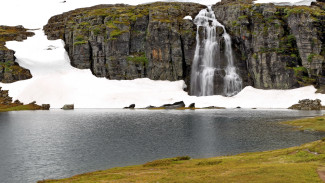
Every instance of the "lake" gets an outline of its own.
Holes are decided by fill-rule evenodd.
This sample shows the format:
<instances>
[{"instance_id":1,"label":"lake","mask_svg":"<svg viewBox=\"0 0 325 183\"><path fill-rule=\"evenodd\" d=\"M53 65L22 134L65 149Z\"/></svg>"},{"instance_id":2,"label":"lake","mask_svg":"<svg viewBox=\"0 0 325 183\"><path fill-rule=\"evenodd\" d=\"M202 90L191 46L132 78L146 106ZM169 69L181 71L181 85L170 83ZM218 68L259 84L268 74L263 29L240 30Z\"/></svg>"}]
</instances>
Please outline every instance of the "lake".
<instances>
[{"instance_id":1,"label":"lake","mask_svg":"<svg viewBox=\"0 0 325 183\"><path fill-rule=\"evenodd\" d=\"M224 155L230 155L247 152L270 150L295 146L320 139L325 136L325 133L313 132L304 132L296 130L289 126L278 124L279 121L311 116L322 115L321 111L260 110L229 109L225 110L133 110L111 109L78 109L71 111L56 110L46 111L25 111L0 113L0 179L2 183L28 183L44 179L69 177L76 174L122 166L140 164L157 159L187 155L193 158L203 158Z\"/></svg>"}]
</instances>

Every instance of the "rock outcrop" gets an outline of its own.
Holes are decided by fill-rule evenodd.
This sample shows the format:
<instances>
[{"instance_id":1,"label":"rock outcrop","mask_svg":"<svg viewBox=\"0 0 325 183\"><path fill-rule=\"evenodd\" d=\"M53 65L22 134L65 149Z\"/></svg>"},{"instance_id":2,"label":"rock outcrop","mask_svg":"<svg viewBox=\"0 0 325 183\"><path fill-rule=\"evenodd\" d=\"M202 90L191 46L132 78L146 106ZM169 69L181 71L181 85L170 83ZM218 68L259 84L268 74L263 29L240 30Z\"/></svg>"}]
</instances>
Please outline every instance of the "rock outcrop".
<instances>
[{"instance_id":1,"label":"rock outcrop","mask_svg":"<svg viewBox=\"0 0 325 183\"><path fill-rule=\"evenodd\" d=\"M32 77L32 76L29 70L22 67L16 62L15 61L15 55L14 57L15 52L5 47L5 42L8 41L21 41L28 38L29 37L34 35L35 34L31 32L27 32L27 29L26 29L21 26L12 27L6 26L0 26L0 82L5 83L11 83L16 81L28 79Z\"/></svg>"},{"instance_id":2,"label":"rock outcrop","mask_svg":"<svg viewBox=\"0 0 325 183\"><path fill-rule=\"evenodd\" d=\"M76 10L52 17L44 28L45 32L49 39L61 39L65 41L67 51L73 66L82 69L90 69L95 76L113 79L131 79L147 77L154 80L176 80L183 79L189 87L191 67L196 44L196 26L191 19L182 19L186 16L195 17L205 6L193 3L165 3L159 2L150 4L134 6L122 5L102 5ZM315 2L310 6L277 6L273 4L255 4L250 0L223 0L212 7L218 20L224 25L227 31L232 36L233 49L235 53L234 63L243 82L243 87L248 85L263 89L289 89L309 85L320 87L325 84L325 58L325 2ZM220 40L222 58L224 43Z\"/></svg>"},{"instance_id":3,"label":"rock outcrop","mask_svg":"<svg viewBox=\"0 0 325 183\"><path fill-rule=\"evenodd\" d=\"M68 104L64 105L61 109L66 110L74 110L74 104Z\"/></svg>"},{"instance_id":4,"label":"rock outcrop","mask_svg":"<svg viewBox=\"0 0 325 183\"><path fill-rule=\"evenodd\" d=\"M3 106L12 104L12 97L10 97L8 93L10 92L7 90L2 90L1 86L0 88L0 105L4 105ZM16 104L20 104L20 103L19 101L15 101Z\"/></svg>"},{"instance_id":5,"label":"rock outcrop","mask_svg":"<svg viewBox=\"0 0 325 183\"><path fill-rule=\"evenodd\" d=\"M299 100L298 104L295 104L288 108L288 109L301 110L322 110L321 100L317 99L315 100L305 99L303 100Z\"/></svg>"},{"instance_id":6,"label":"rock outcrop","mask_svg":"<svg viewBox=\"0 0 325 183\"><path fill-rule=\"evenodd\" d=\"M21 102L18 100L14 100L16 101L12 102L12 97L9 96L9 91L7 90L2 90L2 87L0 87L0 112L6 111L21 110L48 110L50 109L50 105L49 104L37 105L35 101L32 102L26 105L25 105Z\"/></svg>"}]
</instances>

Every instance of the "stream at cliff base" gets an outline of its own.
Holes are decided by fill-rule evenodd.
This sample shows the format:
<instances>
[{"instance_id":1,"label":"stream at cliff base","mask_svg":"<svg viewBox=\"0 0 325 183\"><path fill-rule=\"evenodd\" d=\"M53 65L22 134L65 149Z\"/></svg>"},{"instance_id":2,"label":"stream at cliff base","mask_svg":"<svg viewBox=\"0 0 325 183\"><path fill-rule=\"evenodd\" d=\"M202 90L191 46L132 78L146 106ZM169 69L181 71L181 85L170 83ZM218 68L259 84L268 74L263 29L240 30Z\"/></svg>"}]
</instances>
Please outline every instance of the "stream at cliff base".
<instances>
[{"instance_id":1,"label":"stream at cliff base","mask_svg":"<svg viewBox=\"0 0 325 183\"><path fill-rule=\"evenodd\" d=\"M148 110L78 109L73 111L52 110L48 111L25 111L0 113L0 179L2 183L27 183L45 179L70 177L74 175L92 171L124 166L140 164L157 159L187 155L193 158L201 158L236 154L246 152L269 150L294 146L320 139L325 136L324 133L293 130L288 126L279 124L280 121L303 117L322 115L322 112L312 111L266 110L246 110L240 109L180 111L173 110L155 111Z\"/></svg>"}]
</instances>

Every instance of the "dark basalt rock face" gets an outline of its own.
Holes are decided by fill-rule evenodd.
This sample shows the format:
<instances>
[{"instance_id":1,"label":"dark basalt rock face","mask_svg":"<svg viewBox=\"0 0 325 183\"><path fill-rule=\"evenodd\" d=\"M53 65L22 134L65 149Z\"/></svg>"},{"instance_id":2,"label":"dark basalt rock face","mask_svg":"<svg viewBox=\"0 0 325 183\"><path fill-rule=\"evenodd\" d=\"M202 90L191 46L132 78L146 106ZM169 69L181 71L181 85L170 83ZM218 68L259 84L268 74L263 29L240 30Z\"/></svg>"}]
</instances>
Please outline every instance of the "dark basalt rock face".
<instances>
[{"instance_id":1,"label":"dark basalt rock face","mask_svg":"<svg viewBox=\"0 0 325 183\"><path fill-rule=\"evenodd\" d=\"M49 39L63 39L66 44L66 48L73 66L82 69L90 69L95 76L113 79L131 79L147 77L154 80L184 80L189 87L191 67L196 45L196 25L190 20L183 20L185 16L190 15L193 19L205 6L193 3L159 3L135 6L121 5L102 5L76 10L52 17L44 28L45 32ZM317 87L322 87L325 76L325 2L315 2L310 6L276 6L272 4L253 4L251 0L224 0L212 7L219 22L225 25L227 32L231 35L235 57L234 62L239 74L243 80L243 87L248 85L263 89L290 89L312 84ZM222 40L220 40L222 57L224 44ZM216 80L215 82L224 82Z\"/></svg>"},{"instance_id":2,"label":"dark basalt rock face","mask_svg":"<svg viewBox=\"0 0 325 183\"><path fill-rule=\"evenodd\" d=\"M21 80L25 80L31 78L32 78L32 76L29 70L19 66L19 64L14 60L16 59L14 55L16 53L12 50L10 50L4 46L6 41L21 41L28 38L29 37L34 35L35 34L31 32L27 32L27 29L26 29L21 26L12 27L6 26L0 26L0 82L5 83L10 83Z\"/></svg>"},{"instance_id":3,"label":"dark basalt rock face","mask_svg":"<svg viewBox=\"0 0 325 183\"><path fill-rule=\"evenodd\" d=\"M241 61L246 63L246 67L250 76L253 81L253 86L257 88L268 89L289 89L312 84L319 87L318 78L324 77L325 73L323 68L325 52L324 21L325 20L324 3L317 2L310 6L276 6L272 4L253 4L251 0L224 0L213 6L217 19L223 23L232 36L237 55L242 55Z\"/></svg>"},{"instance_id":4,"label":"dark basalt rock face","mask_svg":"<svg viewBox=\"0 0 325 183\"><path fill-rule=\"evenodd\" d=\"M155 80L168 80L173 81L183 79L189 86L190 78L191 64L193 59L196 43L196 27L191 20L184 20L183 18L188 15L194 18L205 6L193 3L165 3L160 2L151 4L134 6L124 5L103 5L82 9L76 10L52 17L44 28L44 30L49 39L63 39L65 42L65 48L69 55L72 66L82 69L90 69L95 76L121 80L128 79L142 78L146 77Z\"/></svg>"}]
</instances>

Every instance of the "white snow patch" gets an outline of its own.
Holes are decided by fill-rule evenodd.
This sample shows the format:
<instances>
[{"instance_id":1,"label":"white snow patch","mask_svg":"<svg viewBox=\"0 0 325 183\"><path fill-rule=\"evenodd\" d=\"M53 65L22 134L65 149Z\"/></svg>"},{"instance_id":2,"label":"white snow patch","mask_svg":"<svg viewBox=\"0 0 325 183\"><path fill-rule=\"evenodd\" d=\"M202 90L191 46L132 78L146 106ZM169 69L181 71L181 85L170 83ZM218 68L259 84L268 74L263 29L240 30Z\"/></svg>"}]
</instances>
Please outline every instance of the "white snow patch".
<instances>
[{"instance_id":1,"label":"white snow patch","mask_svg":"<svg viewBox=\"0 0 325 183\"><path fill-rule=\"evenodd\" d=\"M310 6L311 4L311 2L316 2L316 0L257 0L253 2L256 3L262 3L260 4L267 3L272 3L277 5L281 5L286 6L284 5L291 6L295 5L298 6L303 6L301 5Z\"/></svg>"},{"instance_id":2,"label":"white snow patch","mask_svg":"<svg viewBox=\"0 0 325 183\"><path fill-rule=\"evenodd\" d=\"M185 19L192 20L192 17L190 16L186 16L182 19Z\"/></svg>"}]
</instances>

